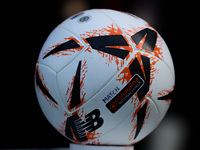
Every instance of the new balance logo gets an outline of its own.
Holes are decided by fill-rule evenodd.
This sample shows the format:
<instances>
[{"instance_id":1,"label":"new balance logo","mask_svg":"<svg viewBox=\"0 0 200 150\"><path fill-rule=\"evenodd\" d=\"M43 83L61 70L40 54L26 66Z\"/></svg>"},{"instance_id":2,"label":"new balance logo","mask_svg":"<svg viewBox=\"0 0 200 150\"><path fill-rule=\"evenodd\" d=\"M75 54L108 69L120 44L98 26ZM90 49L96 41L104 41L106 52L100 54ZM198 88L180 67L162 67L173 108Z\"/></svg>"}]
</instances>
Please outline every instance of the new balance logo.
<instances>
[{"instance_id":1,"label":"new balance logo","mask_svg":"<svg viewBox=\"0 0 200 150\"><path fill-rule=\"evenodd\" d=\"M88 140L87 135L86 137L86 132L92 132L96 130L102 126L104 121L103 122L103 118L100 117L100 111L97 109L94 110L85 116L85 120L87 121L83 121L83 120L79 118L78 114L76 114L68 118L66 123L65 134L67 137L73 140L75 138L80 142Z\"/></svg>"}]
</instances>

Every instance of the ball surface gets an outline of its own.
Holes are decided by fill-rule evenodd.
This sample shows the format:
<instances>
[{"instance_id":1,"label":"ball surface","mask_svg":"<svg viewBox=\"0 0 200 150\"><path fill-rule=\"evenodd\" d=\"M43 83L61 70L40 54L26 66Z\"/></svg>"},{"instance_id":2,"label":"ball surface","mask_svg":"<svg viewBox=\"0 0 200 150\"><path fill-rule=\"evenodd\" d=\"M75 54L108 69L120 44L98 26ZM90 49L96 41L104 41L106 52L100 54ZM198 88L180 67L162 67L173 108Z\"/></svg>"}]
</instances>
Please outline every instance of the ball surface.
<instances>
[{"instance_id":1,"label":"ball surface","mask_svg":"<svg viewBox=\"0 0 200 150\"><path fill-rule=\"evenodd\" d=\"M170 53L166 44L157 31L146 22L138 17L130 14L112 10L100 9L95 9L82 12L69 18L56 27L49 36L43 46L36 64L35 79L35 87L38 100L42 110L46 117L56 130L70 140L77 143L92 144L108 144L117 145L132 144L142 139L155 129L166 113L171 102L171 96L173 92L175 81L174 67Z\"/></svg>"}]
</instances>

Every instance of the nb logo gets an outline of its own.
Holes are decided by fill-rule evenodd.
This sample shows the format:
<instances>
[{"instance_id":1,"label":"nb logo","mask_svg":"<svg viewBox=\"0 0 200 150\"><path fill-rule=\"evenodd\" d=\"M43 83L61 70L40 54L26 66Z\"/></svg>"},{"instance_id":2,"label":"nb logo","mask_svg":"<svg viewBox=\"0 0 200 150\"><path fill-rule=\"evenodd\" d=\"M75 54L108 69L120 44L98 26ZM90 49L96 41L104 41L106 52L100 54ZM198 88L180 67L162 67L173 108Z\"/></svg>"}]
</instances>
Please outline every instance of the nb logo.
<instances>
[{"instance_id":1,"label":"nb logo","mask_svg":"<svg viewBox=\"0 0 200 150\"><path fill-rule=\"evenodd\" d=\"M65 134L67 137L73 140L74 140L74 136L76 137L79 142L85 141L89 139L87 138L86 134L86 130L88 132L92 132L96 130L102 126L104 121L103 122L103 118L100 117L100 111L97 109L94 110L85 116L85 120L87 121L83 121L83 120L79 118L78 114L76 114L68 118L66 123ZM74 134L71 133L73 132Z\"/></svg>"}]
</instances>

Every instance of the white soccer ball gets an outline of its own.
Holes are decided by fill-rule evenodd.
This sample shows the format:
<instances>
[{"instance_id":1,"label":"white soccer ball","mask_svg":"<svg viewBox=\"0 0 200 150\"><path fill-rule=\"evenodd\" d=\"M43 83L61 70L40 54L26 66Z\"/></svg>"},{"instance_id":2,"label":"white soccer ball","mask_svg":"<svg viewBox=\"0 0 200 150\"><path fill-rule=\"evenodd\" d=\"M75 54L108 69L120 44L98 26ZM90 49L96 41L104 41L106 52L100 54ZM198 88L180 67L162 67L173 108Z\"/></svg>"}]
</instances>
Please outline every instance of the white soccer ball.
<instances>
[{"instance_id":1,"label":"white soccer ball","mask_svg":"<svg viewBox=\"0 0 200 150\"><path fill-rule=\"evenodd\" d=\"M82 12L69 18L56 27L47 39L42 48L36 65L35 80L35 87L38 100L42 110L49 121L57 131L73 142L87 144L102 144L123 145L132 144L142 139L155 129L166 113L171 102L171 96L174 90L175 78L173 63L170 53L166 44L157 31L146 22L140 18L130 14L112 10L98 9L93 9Z\"/></svg>"}]
</instances>

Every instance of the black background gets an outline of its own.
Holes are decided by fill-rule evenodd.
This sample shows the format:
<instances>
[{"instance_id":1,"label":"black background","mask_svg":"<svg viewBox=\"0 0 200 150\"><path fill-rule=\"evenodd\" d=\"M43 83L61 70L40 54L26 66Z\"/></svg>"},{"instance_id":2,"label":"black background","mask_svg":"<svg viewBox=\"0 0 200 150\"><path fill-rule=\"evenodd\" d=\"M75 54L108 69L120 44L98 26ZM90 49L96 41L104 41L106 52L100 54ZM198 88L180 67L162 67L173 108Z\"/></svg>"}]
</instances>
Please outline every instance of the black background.
<instances>
[{"instance_id":1,"label":"black background","mask_svg":"<svg viewBox=\"0 0 200 150\"><path fill-rule=\"evenodd\" d=\"M1 33L2 40L1 45L1 75L2 73L1 83L3 90L1 93L1 119L0 134L1 138L0 143L0 148L38 148L67 147L70 142L57 132L49 123L44 116L40 108L36 98L34 86L34 74L36 61L41 48L47 37L56 26L65 19L59 14L63 1L44 1L11 1L1 4L5 10L2 12L3 18ZM198 42L195 41L198 39L198 22L196 14L195 4L191 2L189 3L181 3L171 0L159 2L155 0L151 0L152 4L157 4L155 9L158 9L157 13L156 22L149 23L163 36L170 50L174 62L176 77L176 93L169 111L166 116L175 114L183 117L189 129L187 141L184 144L188 146L194 145L199 132L197 129L199 120L198 101L198 87L199 82L198 75ZM140 14L131 10L130 5L135 1L125 0L116 0L114 4L113 1L91 1L89 3L89 8L108 8L131 12L141 17ZM135 149L147 149L144 145L150 141L150 136L135 145ZM145 8L141 8L141 11L145 11ZM135 9L140 9L136 5Z\"/></svg>"}]
</instances>

